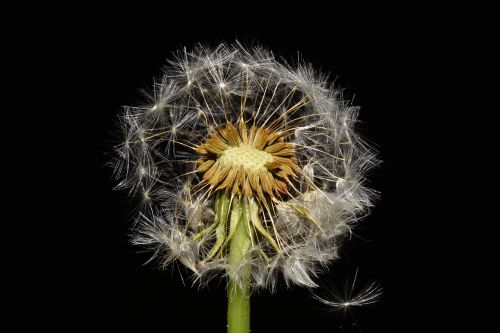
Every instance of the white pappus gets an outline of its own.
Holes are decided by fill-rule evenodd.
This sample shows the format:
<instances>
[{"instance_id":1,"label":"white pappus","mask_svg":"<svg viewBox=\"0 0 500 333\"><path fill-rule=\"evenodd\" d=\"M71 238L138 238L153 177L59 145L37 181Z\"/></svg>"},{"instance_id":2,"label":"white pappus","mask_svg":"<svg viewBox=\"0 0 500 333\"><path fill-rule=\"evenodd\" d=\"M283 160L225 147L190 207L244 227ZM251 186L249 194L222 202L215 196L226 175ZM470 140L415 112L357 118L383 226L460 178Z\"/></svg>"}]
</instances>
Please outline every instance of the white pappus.
<instances>
[{"instance_id":1,"label":"white pappus","mask_svg":"<svg viewBox=\"0 0 500 333\"><path fill-rule=\"evenodd\" d=\"M323 288L319 289L319 293L312 292L313 298L335 310L342 310L346 311L352 308L376 304L380 299L384 290L383 289L378 282L370 282L362 287L357 286L357 280L358 270L356 270L352 283L346 280L342 290L340 291L331 283Z\"/></svg>"}]
</instances>

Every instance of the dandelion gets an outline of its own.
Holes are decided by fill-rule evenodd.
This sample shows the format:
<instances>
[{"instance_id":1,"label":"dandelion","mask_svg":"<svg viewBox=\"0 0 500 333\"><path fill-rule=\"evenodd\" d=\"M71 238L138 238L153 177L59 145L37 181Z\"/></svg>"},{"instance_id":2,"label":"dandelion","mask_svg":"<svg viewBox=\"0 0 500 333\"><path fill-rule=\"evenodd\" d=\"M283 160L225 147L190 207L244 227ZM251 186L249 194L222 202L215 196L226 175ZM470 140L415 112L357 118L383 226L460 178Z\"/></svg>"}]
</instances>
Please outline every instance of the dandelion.
<instances>
[{"instance_id":1,"label":"dandelion","mask_svg":"<svg viewBox=\"0 0 500 333\"><path fill-rule=\"evenodd\" d=\"M374 162L373 153L354 131L358 109L342 99L341 92L326 83L326 78L304 65L294 68L276 61L272 54L260 48L246 49L238 43L234 45L221 44L215 49L200 47L191 52L183 50L169 64L161 80L155 84L149 103L139 107L126 107L120 121L125 140L116 147L118 155L113 164L119 180L118 186L143 197L139 216L134 227L134 244L149 247L162 266L178 260L193 272L196 281L206 281L219 273L228 277L229 317L229 331L248 332L249 294L255 288L275 289L277 278L281 274L287 283L315 287L314 276L329 262L337 257L337 250L354 225L366 213L374 193L364 186L364 173Z\"/></svg>"}]
</instances>

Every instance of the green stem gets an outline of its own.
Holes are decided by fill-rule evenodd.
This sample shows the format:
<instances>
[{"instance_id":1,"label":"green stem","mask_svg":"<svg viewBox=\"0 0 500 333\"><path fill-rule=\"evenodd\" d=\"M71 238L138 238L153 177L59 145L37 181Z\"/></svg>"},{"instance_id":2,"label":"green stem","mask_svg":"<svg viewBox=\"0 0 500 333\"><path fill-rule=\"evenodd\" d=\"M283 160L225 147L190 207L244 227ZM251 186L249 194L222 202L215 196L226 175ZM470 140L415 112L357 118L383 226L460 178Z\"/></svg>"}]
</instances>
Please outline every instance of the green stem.
<instances>
[{"instance_id":1,"label":"green stem","mask_svg":"<svg viewBox=\"0 0 500 333\"><path fill-rule=\"evenodd\" d=\"M250 211L247 198L234 198L233 199L230 221L230 228L235 230L234 234L230 241L229 250L229 269L230 275L228 288L227 292L228 296L228 333L250 333L250 294L251 268L246 262L251 245L251 240L249 227L250 215ZM226 194L225 200L230 200ZM238 276L236 281L233 276Z\"/></svg>"}]
</instances>

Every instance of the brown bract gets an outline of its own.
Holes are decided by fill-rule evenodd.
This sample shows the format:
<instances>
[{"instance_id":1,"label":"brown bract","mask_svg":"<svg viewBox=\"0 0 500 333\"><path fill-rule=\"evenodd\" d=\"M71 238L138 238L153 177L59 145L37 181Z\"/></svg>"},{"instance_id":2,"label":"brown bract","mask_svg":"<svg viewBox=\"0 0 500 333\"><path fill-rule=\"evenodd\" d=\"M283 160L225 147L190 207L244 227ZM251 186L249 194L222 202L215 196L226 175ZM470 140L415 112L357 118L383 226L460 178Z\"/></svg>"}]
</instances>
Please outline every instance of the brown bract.
<instances>
[{"instance_id":1,"label":"brown bract","mask_svg":"<svg viewBox=\"0 0 500 333\"><path fill-rule=\"evenodd\" d=\"M292 184L292 180L297 178L301 171L297 164L297 160L292 143L286 142L280 132L264 127L259 127L252 125L248 129L244 120L240 119L236 126L230 123L214 131L206 141L197 147L196 151L202 155L198 162L197 172L204 173L202 183L208 183L214 191L226 189L236 195L244 195L248 197L257 196L261 202L266 203L267 199L276 200L288 193L288 189Z\"/></svg>"}]
</instances>

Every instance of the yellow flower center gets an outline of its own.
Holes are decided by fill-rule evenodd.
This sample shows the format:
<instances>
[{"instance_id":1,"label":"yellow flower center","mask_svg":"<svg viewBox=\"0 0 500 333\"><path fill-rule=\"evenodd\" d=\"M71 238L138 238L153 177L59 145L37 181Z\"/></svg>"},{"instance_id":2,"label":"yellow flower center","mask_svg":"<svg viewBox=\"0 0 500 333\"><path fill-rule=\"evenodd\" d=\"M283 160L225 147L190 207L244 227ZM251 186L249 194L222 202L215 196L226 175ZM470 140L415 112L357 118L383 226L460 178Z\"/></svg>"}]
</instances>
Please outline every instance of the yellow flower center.
<instances>
[{"instance_id":1,"label":"yellow flower center","mask_svg":"<svg viewBox=\"0 0 500 333\"><path fill-rule=\"evenodd\" d=\"M241 165L245 171L249 174L253 173L257 174L266 172L267 170L266 164L272 162L273 158L272 154L254 148L247 144L242 144L238 147L230 147L225 150L218 159L218 160L222 167L234 167L238 169Z\"/></svg>"}]
</instances>

